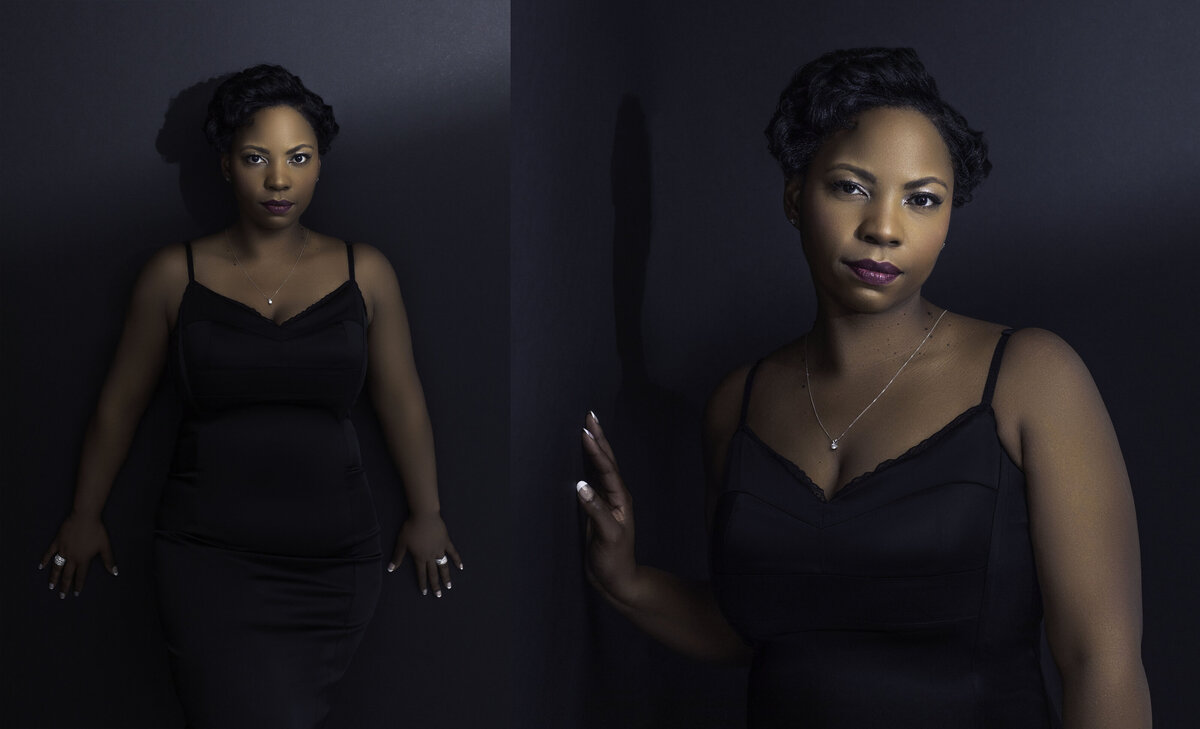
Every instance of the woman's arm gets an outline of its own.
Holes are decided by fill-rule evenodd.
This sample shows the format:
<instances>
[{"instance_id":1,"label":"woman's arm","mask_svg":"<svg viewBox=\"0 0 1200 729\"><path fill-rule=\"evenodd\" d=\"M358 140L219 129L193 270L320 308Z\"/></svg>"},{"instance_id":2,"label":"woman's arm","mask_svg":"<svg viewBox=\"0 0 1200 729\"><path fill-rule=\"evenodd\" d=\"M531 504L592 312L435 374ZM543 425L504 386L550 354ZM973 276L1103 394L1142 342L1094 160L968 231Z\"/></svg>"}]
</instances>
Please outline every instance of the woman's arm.
<instances>
[{"instance_id":1,"label":"woman's arm","mask_svg":"<svg viewBox=\"0 0 1200 729\"><path fill-rule=\"evenodd\" d=\"M126 456L139 421L158 382L164 363L172 314L170 301L178 305L180 293L186 284L184 255L181 246L172 246L159 252L145 265L135 285L117 348L84 437L72 510L42 557L39 568L44 567L57 553L68 560L63 566L53 565L49 579L51 589L58 589L60 598L72 591L76 596L82 591L91 559L99 553L109 573L116 574L117 570L101 515L113 482Z\"/></svg>"},{"instance_id":2,"label":"woman's arm","mask_svg":"<svg viewBox=\"0 0 1200 729\"><path fill-rule=\"evenodd\" d=\"M689 581L658 569L636 564L634 552L634 523L631 496L625 487L611 447L594 415L588 414L581 437L584 453L595 475L593 485L578 486L579 497L589 517L587 568L588 579L616 609L642 630L674 650L694 658L727 663L747 663L752 653L722 616L709 582ZM704 439L707 480L712 495L724 469L725 452L730 434L736 426L740 388L729 384L736 376L723 383L710 400L706 414Z\"/></svg>"},{"instance_id":3,"label":"woman's arm","mask_svg":"<svg viewBox=\"0 0 1200 729\"><path fill-rule=\"evenodd\" d=\"M1045 611L1045 624L1050 645L1063 679L1065 729L1151 727L1150 697L1141 657L1142 622L1139 544L1131 488L1113 426L1091 376L1077 354L1057 336L1041 330L1024 330L1013 335L996 398L1015 404L1021 464L1026 475L1032 535Z\"/></svg>"},{"instance_id":4,"label":"woman's arm","mask_svg":"<svg viewBox=\"0 0 1200 729\"><path fill-rule=\"evenodd\" d=\"M422 595L431 590L441 598L441 584L451 588L449 565L438 566L434 561L447 554L461 570L464 565L450 540L440 513L432 429L413 356L409 326L398 282L390 263L376 248L355 243L356 276L366 295L369 321L368 342L368 383L371 400L380 423L387 446L403 482L409 507L409 515L401 530L389 568L393 572L408 552L412 552Z\"/></svg>"}]
</instances>

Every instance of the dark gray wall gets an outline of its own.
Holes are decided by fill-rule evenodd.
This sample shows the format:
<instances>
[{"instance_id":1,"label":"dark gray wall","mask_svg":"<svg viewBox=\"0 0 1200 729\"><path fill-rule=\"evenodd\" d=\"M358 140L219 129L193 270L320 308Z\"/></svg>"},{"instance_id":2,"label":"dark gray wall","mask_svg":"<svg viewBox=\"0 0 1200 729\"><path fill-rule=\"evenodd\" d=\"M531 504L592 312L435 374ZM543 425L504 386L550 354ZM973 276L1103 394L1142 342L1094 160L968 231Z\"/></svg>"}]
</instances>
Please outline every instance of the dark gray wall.
<instances>
[{"instance_id":1,"label":"dark gray wall","mask_svg":"<svg viewBox=\"0 0 1200 729\"><path fill-rule=\"evenodd\" d=\"M814 301L798 240L781 212L781 178L760 133L794 67L829 49L863 45L915 46L947 97L988 137L995 169L971 204L955 213L947 248L926 292L931 299L958 312L1007 324L1050 328L1076 347L1091 368L1121 437L1137 500L1144 570L1145 658L1158 726L1187 726L1200 709L1189 684L1197 678L1198 545L1187 519L1200 505L1189 455L1195 450L1195 310L1187 277L1200 261L1193 239L1200 222L1192 171L1200 159L1192 123L1200 112L1200 55L1193 38L1200 11L1178 3L1067 2L841 3L574 3L513 3L513 257L512 480L518 511L532 523L518 533L517 552L530 562L516 576L524 592L540 598L520 611L519 633L530 647L517 689L525 696L554 680L560 689L527 713L528 725L731 726L742 722L741 674L681 662L625 629L579 578L580 529L571 486L580 475L577 430L588 407L597 410L610 434L637 501L639 555L646 561L701 577L705 572L698 414L709 389L732 367L753 360L808 328ZM629 246L615 230L609 168L622 98L631 93L641 102L649 144L653 224L648 244ZM641 340L645 359L629 358L628 342ZM644 270L644 297L635 291Z\"/></svg>"},{"instance_id":2,"label":"dark gray wall","mask_svg":"<svg viewBox=\"0 0 1200 729\"><path fill-rule=\"evenodd\" d=\"M509 17L507 2L461 0L451 3L295 0L288 2L6 2L0 8L0 97L3 101L3 255L0 280L4 397L2 524L3 611L0 620L4 674L0 723L6 726L180 726L149 577L149 544L160 484L167 468L177 410L166 382L148 413L105 512L122 575L113 579L94 569L82 598L58 601L34 567L68 506L82 432L115 345L130 287L139 267L154 249L223 226L231 213L215 162L198 129L213 77L261 62L283 63L334 106L342 130L323 166L322 184L305 222L318 230L378 246L395 265L405 296L436 438L444 515L468 568L443 600L419 599L409 564L388 578L375 617L339 694L328 726L472 726L483 716L502 726L511 701L506 672L497 668L511 651L504 624L509 611L508 524L497 518L507 501ZM387 551L394 537L403 498L368 404L362 401L356 414Z\"/></svg>"}]
</instances>

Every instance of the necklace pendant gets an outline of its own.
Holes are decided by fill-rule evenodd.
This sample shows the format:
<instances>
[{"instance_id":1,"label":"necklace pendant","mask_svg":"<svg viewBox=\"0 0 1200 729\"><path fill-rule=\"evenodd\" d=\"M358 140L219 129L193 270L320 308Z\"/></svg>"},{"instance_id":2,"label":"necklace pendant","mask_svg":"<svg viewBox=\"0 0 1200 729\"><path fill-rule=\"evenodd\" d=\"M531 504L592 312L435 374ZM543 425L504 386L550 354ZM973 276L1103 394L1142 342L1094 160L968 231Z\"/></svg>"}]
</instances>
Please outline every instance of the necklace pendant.
<instances>
[{"instance_id":1,"label":"necklace pendant","mask_svg":"<svg viewBox=\"0 0 1200 729\"><path fill-rule=\"evenodd\" d=\"M838 446L838 439L833 439L835 440L831 441L830 446L831 451L833 450L837 450Z\"/></svg>"},{"instance_id":2,"label":"necklace pendant","mask_svg":"<svg viewBox=\"0 0 1200 729\"><path fill-rule=\"evenodd\" d=\"M273 301L270 297L266 300L268 301L268 305L273 305Z\"/></svg>"}]
</instances>

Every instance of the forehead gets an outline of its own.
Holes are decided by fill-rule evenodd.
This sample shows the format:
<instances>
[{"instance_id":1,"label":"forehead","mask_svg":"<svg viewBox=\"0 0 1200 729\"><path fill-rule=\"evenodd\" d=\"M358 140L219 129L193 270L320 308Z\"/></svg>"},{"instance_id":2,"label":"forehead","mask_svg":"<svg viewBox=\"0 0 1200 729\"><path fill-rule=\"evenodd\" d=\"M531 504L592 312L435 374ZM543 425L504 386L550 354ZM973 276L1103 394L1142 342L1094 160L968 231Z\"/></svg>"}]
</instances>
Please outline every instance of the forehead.
<instances>
[{"instance_id":1,"label":"forehead","mask_svg":"<svg viewBox=\"0 0 1200 729\"><path fill-rule=\"evenodd\" d=\"M275 106L262 109L253 114L248 124L238 129L234 137L239 144L257 144L267 146L273 142L283 145L289 148L304 143L316 145L316 133L302 114L289 106Z\"/></svg>"},{"instance_id":2,"label":"forehead","mask_svg":"<svg viewBox=\"0 0 1200 729\"><path fill-rule=\"evenodd\" d=\"M895 177L906 181L933 175L947 180L953 178L953 166L950 153L935 125L922 113L913 109L880 107L863 112L857 119L855 128L835 132L823 143L813 161L814 171L821 173L833 165L844 163L862 167L878 177Z\"/></svg>"}]
</instances>

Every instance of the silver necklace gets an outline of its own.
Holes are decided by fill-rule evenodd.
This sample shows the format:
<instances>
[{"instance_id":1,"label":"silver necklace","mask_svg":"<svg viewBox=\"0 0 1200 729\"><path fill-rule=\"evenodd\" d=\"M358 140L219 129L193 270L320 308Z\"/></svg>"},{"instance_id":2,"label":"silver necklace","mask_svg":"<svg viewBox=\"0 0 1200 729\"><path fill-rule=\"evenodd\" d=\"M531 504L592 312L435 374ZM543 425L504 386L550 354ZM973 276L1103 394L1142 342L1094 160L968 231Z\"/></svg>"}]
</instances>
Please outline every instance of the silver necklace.
<instances>
[{"instance_id":1,"label":"silver necklace","mask_svg":"<svg viewBox=\"0 0 1200 729\"><path fill-rule=\"evenodd\" d=\"M236 255L228 229L224 231L228 246L236 264L251 284L267 301L268 305L273 305L273 298L278 292L285 285L292 275L304 253L308 239L308 229L302 227L304 235L300 251L290 271L278 287L269 295L262 290L251 277Z\"/></svg>"},{"instance_id":2,"label":"silver necklace","mask_svg":"<svg viewBox=\"0 0 1200 729\"><path fill-rule=\"evenodd\" d=\"M850 423L840 435L834 438L825 427L819 415L812 393L809 370L809 363L807 341L807 335L804 339L804 351L806 386L814 416L826 436L830 441L830 450L837 450L840 441L853 426L880 398L926 343L948 310L944 310L918 345L884 387L871 401Z\"/></svg>"}]
</instances>

